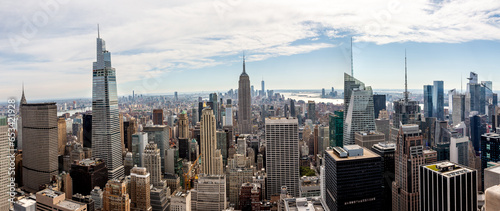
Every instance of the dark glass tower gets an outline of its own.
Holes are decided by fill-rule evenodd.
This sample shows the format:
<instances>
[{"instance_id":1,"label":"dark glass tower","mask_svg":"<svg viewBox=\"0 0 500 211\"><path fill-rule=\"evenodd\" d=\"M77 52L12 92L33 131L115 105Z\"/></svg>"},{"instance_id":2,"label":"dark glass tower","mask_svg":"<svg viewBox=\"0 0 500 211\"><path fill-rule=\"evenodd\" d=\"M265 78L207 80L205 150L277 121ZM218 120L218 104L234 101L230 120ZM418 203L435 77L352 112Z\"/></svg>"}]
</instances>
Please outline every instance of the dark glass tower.
<instances>
[{"instance_id":1,"label":"dark glass tower","mask_svg":"<svg viewBox=\"0 0 500 211\"><path fill-rule=\"evenodd\" d=\"M433 99L432 95L433 91L433 86L431 85L424 85L424 113L425 117L433 117L433 103L432 99Z\"/></svg>"},{"instance_id":2,"label":"dark glass tower","mask_svg":"<svg viewBox=\"0 0 500 211\"><path fill-rule=\"evenodd\" d=\"M116 73L115 69L111 66L110 52L106 51L105 41L98 36L97 41L97 61L93 63L93 86L92 109L92 153L95 158L103 159L107 165L108 169L108 175L110 179L116 179L124 175L124 169L122 156L121 135L119 120L118 100L117 95Z\"/></svg>"},{"instance_id":3,"label":"dark glass tower","mask_svg":"<svg viewBox=\"0 0 500 211\"><path fill-rule=\"evenodd\" d=\"M439 120L443 121L444 119L444 82L442 81L434 81L433 90L432 100L433 104L433 113L435 117Z\"/></svg>"},{"instance_id":4,"label":"dark glass tower","mask_svg":"<svg viewBox=\"0 0 500 211\"><path fill-rule=\"evenodd\" d=\"M381 110L385 110L386 108L386 95L373 95L374 105L374 111L375 119L378 119L379 113Z\"/></svg>"}]
</instances>

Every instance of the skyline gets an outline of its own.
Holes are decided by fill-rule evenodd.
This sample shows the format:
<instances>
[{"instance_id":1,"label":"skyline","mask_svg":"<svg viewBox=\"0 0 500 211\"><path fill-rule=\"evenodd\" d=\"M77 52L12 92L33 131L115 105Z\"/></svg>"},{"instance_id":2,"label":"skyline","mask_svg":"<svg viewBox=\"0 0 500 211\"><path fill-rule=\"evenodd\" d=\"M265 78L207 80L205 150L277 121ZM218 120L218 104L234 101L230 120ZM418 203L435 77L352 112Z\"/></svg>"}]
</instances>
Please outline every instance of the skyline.
<instances>
[{"instance_id":1,"label":"skyline","mask_svg":"<svg viewBox=\"0 0 500 211\"><path fill-rule=\"evenodd\" d=\"M95 49L94 40L97 36L96 24L100 24L100 36L107 40L108 48L113 54L113 65L117 70L118 96L129 95L134 89L136 94L179 93L215 90L223 92L237 88L237 78L241 71L241 52L245 50L247 57L246 64L251 83L259 91L262 78L266 81L266 87L271 90L288 89L290 84L294 84L294 89L342 89L343 72L350 72L350 40L353 36L354 76L376 89L404 89L404 49L408 50L408 89L422 90L423 85L430 84L435 80L443 80L445 90L455 88L460 91L460 78L464 86L470 70L478 73L480 81L491 80L496 88L500 54L500 10L500 2L483 0L472 2L417 2L393 1L363 2L364 8L359 7L360 2L328 2L319 1L312 5L302 2L253 4L237 1L194 2L189 4L182 2L165 2L136 5L132 2L124 2L116 13L108 14L98 11L103 9L77 3L55 3L48 7L10 2L8 6L0 9L5 22L0 25L0 30L6 32L0 39L0 60L4 65L3 73L9 77L0 78L3 98L20 96L23 80L28 99L90 98L92 91L91 66ZM34 17L43 17L42 13L48 17L44 23L32 24L36 30L27 37L23 27ZM388 2L399 2L401 6L398 10L390 10ZM138 5L141 9L136 16L128 16ZM372 22L383 30L369 30ZM174 22L174 18L184 18L185 23ZM23 19L15 19L22 12ZM428 20L437 24L428 26ZM102 8L111 3L101 3ZM19 8L12 11L6 8ZM266 9L259 8L263 4Z\"/></svg>"}]
</instances>

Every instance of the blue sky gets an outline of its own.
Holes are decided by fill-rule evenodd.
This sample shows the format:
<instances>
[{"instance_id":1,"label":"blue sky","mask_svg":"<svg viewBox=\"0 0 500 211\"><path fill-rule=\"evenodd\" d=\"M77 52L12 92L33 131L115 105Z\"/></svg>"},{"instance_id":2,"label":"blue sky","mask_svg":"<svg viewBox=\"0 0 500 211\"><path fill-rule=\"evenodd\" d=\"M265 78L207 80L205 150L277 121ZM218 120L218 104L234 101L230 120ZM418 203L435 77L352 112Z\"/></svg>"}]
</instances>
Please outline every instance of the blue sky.
<instances>
[{"instance_id":1,"label":"blue sky","mask_svg":"<svg viewBox=\"0 0 500 211\"><path fill-rule=\"evenodd\" d=\"M302 1L244 1L240 0L190 1L153 1L149 2L124 1L119 4L99 1L73 2L62 0L21 2L10 1L0 5L0 61L3 66L0 71L0 98L18 97L24 80L28 99L44 99L90 97L92 88L91 67L95 59L96 23L101 25L101 34L112 56L112 64L117 70L119 96L129 94L134 90L140 94L206 91L225 91L237 87L238 77L242 70L242 51L246 52L248 74L255 89L260 89L260 82L263 77L268 89L317 89L334 87L341 89L343 85L343 72L350 72L350 37L354 36L354 76L376 89L400 89L404 87L404 50L408 53L409 89L421 89L424 84L432 84L432 80L445 80L445 89L460 88L460 74L464 80L471 70L477 72L480 80L492 80L495 91L500 89L500 1L494 0L465 1L387 0L330 1L326 0Z\"/></svg>"}]
</instances>

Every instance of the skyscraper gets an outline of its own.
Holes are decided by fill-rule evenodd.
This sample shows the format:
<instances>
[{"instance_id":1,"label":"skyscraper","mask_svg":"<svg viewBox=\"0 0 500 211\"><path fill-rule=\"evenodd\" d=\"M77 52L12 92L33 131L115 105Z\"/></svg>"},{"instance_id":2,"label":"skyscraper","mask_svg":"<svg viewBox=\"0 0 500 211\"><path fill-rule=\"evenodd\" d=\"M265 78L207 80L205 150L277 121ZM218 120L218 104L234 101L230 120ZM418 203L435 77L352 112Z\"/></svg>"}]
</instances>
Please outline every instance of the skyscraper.
<instances>
[{"instance_id":1,"label":"skyscraper","mask_svg":"<svg viewBox=\"0 0 500 211\"><path fill-rule=\"evenodd\" d=\"M367 149L356 145L348 145L343 148L339 147L335 147L331 150L327 150L325 154L325 163L326 203L331 211L342 210L362 211L367 210L381 210L383 200L382 158L378 155Z\"/></svg>"},{"instance_id":2,"label":"skyscraper","mask_svg":"<svg viewBox=\"0 0 500 211\"><path fill-rule=\"evenodd\" d=\"M424 85L424 113L425 117L434 117L433 112L433 86L431 85Z\"/></svg>"},{"instance_id":3,"label":"skyscraper","mask_svg":"<svg viewBox=\"0 0 500 211\"><path fill-rule=\"evenodd\" d=\"M11 176L9 173L10 160L9 157L9 149L11 148L9 145L10 143L8 135L9 127L7 123L7 118L3 117L0 117L0 150L0 165L0 210L9 210L10 205L9 198L9 183Z\"/></svg>"},{"instance_id":4,"label":"skyscraper","mask_svg":"<svg viewBox=\"0 0 500 211\"><path fill-rule=\"evenodd\" d=\"M52 177L58 174L58 139L57 116L57 108L56 103L34 103L32 104L23 104L21 113L23 120L22 124L23 140L23 158L22 162L23 166L23 183L26 188L33 190L38 190L40 186L48 183Z\"/></svg>"},{"instance_id":5,"label":"skyscraper","mask_svg":"<svg viewBox=\"0 0 500 211\"><path fill-rule=\"evenodd\" d=\"M379 118L379 114L380 110L386 110L386 95L373 95L374 107L374 111L375 119L377 119Z\"/></svg>"},{"instance_id":6,"label":"skyscraper","mask_svg":"<svg viewBox=\"0 0 500 211\"><path fill-rule=\"evenodd\" d=\"M292 99L290 99L290 117L296 117L295 105L295 101Z\"/></svg>"},{"instance_id":7,"label":"skyscraper","mask_svg":"<svg viewBox=\"0 0 500 211\"><path fill-rule=\"evenodd\" d=\"M158 149L156 144L152 142L151 142L146 145L143 157L144 165L145 168L150 172L151 176L150 182L154 187L163 188L163 184L161 180L162 176L161 165L161 161L160 150Z\"/></svg>"},{"instance_id":8,"label":"skyscraper","mask_svg":"<svg viewBox=\"0 0 500 211\"><path fill-rule=\"evenodd\" d=\"M186 111L182 111L179 115L178 128L178 138L181 139L188 139L189 137L189 122L188 117Z\"/></svg>"},{"instance_id":9,"label":"skyscraper","mask_svg":"<svg viewBox=\"0 0 500 211\"><path fill-rule=\"evenodd\" d=\"M477 170L455 164L446 161L445 161L428 165L419 166L420 170L420 211L441 210L453 210L476 211L478 206L477 199L478 192L477 183Z\"/></svg>"},{"instance_id":10,"label":"skyscraper","mask_svg":"<svg viewBox=\"0 0 500 211\"><path fill-rule=\"evenodd\" d=\"M72 179L73 183L72 185L73 193L78 193L84 195L89 195L94 187L104 188L108 180L107 170L106 165L101 159L85 159L77 161L71 165L70 175Z\"/></svg>"},{"instance_id":11,"label":"skyscraper","mask_svg":"<svg viewBox=\"0 0 500 211\"><path fill-rule=\"evenodd\" d=\"M316 115L315 102L310 100L309 100L307 104L307 111L308 119L311 119L313 122L314 124L316 121Z\"/></svg>"},{"instance_id":12,"label":"skyscraper","mask_svg":"<svg viewBox=\"0 0 500 211\"><path fill-rule=\"evenodd\" d=\"M216 123L214 115L211 108L204 108L202 116L200 122L200 130L201 162L201 172L205 174L212 175L223 175L222 162L222 156L219 149L219 153L216 153L217 149L216 134ZM220 159L216 158L220 156Z\"/></svg>"},{"instance_id":13,"label":"skyscraper","mask_svg":"<svg viewBox=\"0 0 500 211\"><path fill-rule=\"evenodd\" d=\"M116 71L111 65L111 59L110 52L106 50L105 41L101 39L98 32L97 45L97 61L93 63L93 75L92 118L92 153L94 157L103 159L107 165L110 179L115 179L124 175L124 169L122 155L121 133L120 129L116 77Z\"/></svg>"},{"instance_id":14,"label":"skyscraper","mask_svg":"<svg viewBox=\"0 0 500 211\"><path fill-rule=\"evenodd\" d=\"M370 86L365 87L364 83L345 73L344 76L344 85L345 87L344 91L345 105L344 116L344 120L343 145L349 145L354 144L355 140L354 136L355 132L362 131L369 131L376 130L375 126L374 115L373 94L372 90ZM347 95L349 99L346 101Z\"/></svg>"},{"instance_id":15,"label":"skyscraper","mask_svg":"<svg viewBox=\"0 0 500 211\"><path fill-rule=\"evenodd\" d=\"M439 120L444 121L444 82L442 81L434 81L432 98L433 106L433 113L435 117Z\"/></svg>"},{"instance_id":16,"label":"skyscraper","mask_svg":"<svg viewBox=\"0 0 500 211\"><path fill-rule=\"evenodd\" d=\"M460 94L456 94L452 96L452 103L451 101L452 113L451 111L453 125L457 125L465 121L465 120L467 116L468 118L469 114L470 105L468 105L470 102L470 98L468 95Z\"/></svg>"},{"instance_id":17,"label":"skyscraper","mask_svg":"<svg viewBox=\"0 0 500 211\"><path fill-rule=\"evenodd\" d=\"M152 209L150 202L150 174L145 167L135 167L131 169L130 191L131 205L132 210L151 211Z\"/></svg>"},{"instance_id":18,"label":"skyscraper","mask_svg":"<svg viewBox=\"0 0 500 211\"><path fill-rule=\"evenodd\" d=\"M163 110L161 109L154 109L153 112L153 124L156 125L163 125Z\"/></svg>"},{"instance_id":19,"label":"skyscraper","mask_svg":"<svg viewBox=\"0 0 500 211\"><path fill-rule=\"evenodd\" d=\"M143 158L144 150L148 142L148 134L144 132L140 132L133 135L132 136L132 145L133 161L134 165L136 165L140 167L143 167L144 163L143 162Z\"/></svg>"},{"instance_id":20,"label":"skyscraper","mask_svg":"<svg viewBox=\"0 0 500 211\"><path fill-rule=\"evenodd\" d=\"M226 183L226 179L224 175L210 175L200 174L199 179L195 182L194 187L191 191L191 202L192 210L196 210L201 211L201 210L212 211L225 210L227 206Z\"/></svg>"},{"instance_id":21,"label":"skyscraper","mask_svg":"<svg viewBox=\"0 0 500 211\"><path fill-rule=\"evenodd\" d=\"M233 124L233 120L232 105L232 101L231 99L227 99L225 114L226 115L225 122L223 126L232 126Z\"/></svg>"},{"instance_id":22,"label":"skyscraper","mask_svg":"<svg viewBox=\"0 0 500 211\"><path fill-rule=\"evenodd\" d=\"M281 186L286 186L288 191L292 196L297 197L299 196L299 189L298 185L299 179L299 149L298 126L298 122L296 118L270 118L272 119L267 118L265 122L265 127L266 153L265 157L266 161L266 170L268 175L267 198L270 199L271 195L281 193Z\"/></svg>"},{"instance_id":23,"label":"skyscraper","mask_svg":"<svg viewBox=\"0 0 500 211\"><path fill-rule=\"evenodd\" d=\"M160 150L161 161L162 165L161 166L163 172L165 168L165 152L169 147L169 130L168 126L164 125L155 125L153 126L148 126L143 128L143 132L147 132L147 142L145 143L153 142L157 144L157 146Z\"/></svg>"},{"instance_id":24,"label":"skyscraper","mask_svg":"<svg viewBox=\"0 0 500 211\"><path fill-rule=\"evenodd\" d=\"M424 164L423 143L423 138L418 126L419 125L400 125L399 132L397 138L395 156L395 180L392 184L392 191L393 195L392 199L393 211L415 211L419 210L419 182L418 166L423 165Z\"/></svg>"},{"instance_id":25,"label":"skyscraper","mask_svg":"<svg viewBox=\"0 0 500 211\"><path fill-rule=\"evenodd\" d=\"M127 186L126 182L121 181L114 179L108 181L103 192L102 198L103 204L102 211L130 211L131 205L131 201L128 193L127 192Z\"/></svg>"},{"instance_id":26,"label":"skyscraper","mask_svg":"<svg viewBox=\"0 0 500 211\"><path fill-rule=\"evenodd\" d=\"M243 71L241 75L239 80L238 99L238 126L240 134L252 134L251 111L251 103L250 86L250 82L249 77L245 70L245 59L243 56Z\"/></svg>"},{"instance_id":27,"label":"skyscraper","mask_svg":"<svg viewBox=\"0 0 500 211\"><path fill-rule=\"evenodd\" d=\"M261 95L262 97L266 97L265 84L264 80L262 78L261 85Z\"/></svg>"}]
</instances>

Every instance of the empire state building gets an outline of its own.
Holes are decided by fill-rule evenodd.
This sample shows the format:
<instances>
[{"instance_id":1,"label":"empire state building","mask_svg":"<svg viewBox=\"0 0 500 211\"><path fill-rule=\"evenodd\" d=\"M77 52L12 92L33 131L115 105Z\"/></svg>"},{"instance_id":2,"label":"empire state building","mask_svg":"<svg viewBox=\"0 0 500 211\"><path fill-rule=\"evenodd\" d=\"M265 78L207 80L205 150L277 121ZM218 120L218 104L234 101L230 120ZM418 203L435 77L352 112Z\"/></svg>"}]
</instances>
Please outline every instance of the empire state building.
<instances>
[{"instance_id":1,"label":"empire state building","mask_svg":"<svg viewBox=\"0 0 500 211\"><path fill-rule=\"evenodd\" d=\"M108 167L108 179L116 179L124 175L124 167L122 157L121 137L120 130L118 103L117 93L116 74L115 68L111 67L110 53L106 49L104 40L100 38L98 32L97 45L97 61L93 63L93 79L92 102L92 149L93 157L103 159Z\"/></svg>"},{"instance_id":2,"label":"empire state building","mask_svg":"<svg viewBox=\"0 0 500 211\"><path fill-rule=\"evenodd\" d=\"M245 70L245 59L243 56L243 71L239 78L238 99L238 128L240 134L252 134L251 125L251 103L250 82L249 77Z\"/></svg>"}]
</instances>

